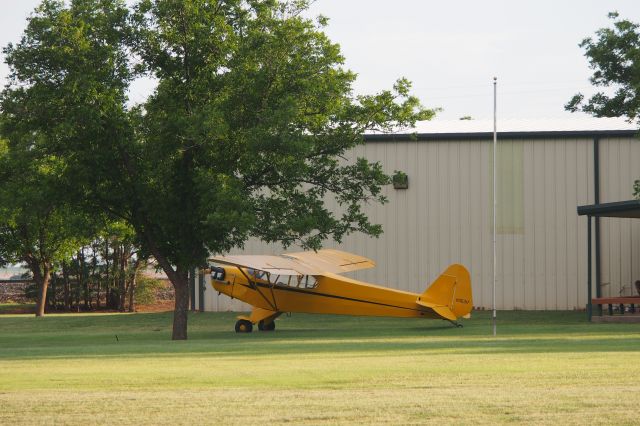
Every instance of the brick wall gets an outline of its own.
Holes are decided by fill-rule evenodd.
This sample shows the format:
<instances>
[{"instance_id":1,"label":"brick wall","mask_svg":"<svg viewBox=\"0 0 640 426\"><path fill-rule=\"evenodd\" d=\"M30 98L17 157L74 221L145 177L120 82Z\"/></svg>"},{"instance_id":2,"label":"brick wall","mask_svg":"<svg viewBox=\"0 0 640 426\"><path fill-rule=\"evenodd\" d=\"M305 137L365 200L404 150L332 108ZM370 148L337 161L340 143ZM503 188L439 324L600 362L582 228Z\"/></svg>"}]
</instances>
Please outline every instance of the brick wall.
<instances>
[{"instance_id":1,"label":"brick wall","mask_svg":"<svg viewBox=\"0 0 640 426\"><path fill-rule=\"evenodd\" d=\"M14 302L19 303L25 303L29 301L24 297L24 290L27 285L26 283L18 282L19 283L5 282L0 282L0 303Z\"/></svg>"}]
</instances>

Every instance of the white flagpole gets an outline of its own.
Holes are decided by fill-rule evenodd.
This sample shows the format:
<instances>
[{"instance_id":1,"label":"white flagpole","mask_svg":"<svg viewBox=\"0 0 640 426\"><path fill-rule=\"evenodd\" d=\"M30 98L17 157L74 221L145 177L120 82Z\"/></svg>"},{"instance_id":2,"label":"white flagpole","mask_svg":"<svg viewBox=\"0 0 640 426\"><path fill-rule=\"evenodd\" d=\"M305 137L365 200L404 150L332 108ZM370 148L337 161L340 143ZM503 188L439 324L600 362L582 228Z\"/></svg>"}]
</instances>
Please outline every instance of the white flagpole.
<instances>
[{"instance_id":1,"label":"white flagpole","mask_svg":"<svg viewBox=\"0 0 640 426\"><path fill-rule=\"evenodd\" d=\"M497 332L496 327L496 284L497 262L497 256L496 223L497 201L497 117L497 77L493 77L494 93L494 118L493 122L494 126L493 135L493 233L493 266L492 270L493 274L492 300L493 298L492 311L492 322L493 336L496 336Z\"/></svg>"}]
</instances>

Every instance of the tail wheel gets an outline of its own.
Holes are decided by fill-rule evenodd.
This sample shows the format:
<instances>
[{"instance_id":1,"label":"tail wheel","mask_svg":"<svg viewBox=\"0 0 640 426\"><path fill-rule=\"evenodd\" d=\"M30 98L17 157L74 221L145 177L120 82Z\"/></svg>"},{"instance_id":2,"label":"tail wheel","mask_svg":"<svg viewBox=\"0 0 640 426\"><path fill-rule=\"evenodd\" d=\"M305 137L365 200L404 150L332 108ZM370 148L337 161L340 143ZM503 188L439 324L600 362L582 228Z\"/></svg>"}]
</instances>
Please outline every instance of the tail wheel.
<instances>
[{"instance_id":1,"label":"tail wheel","mask_svg":"<svg viewBox=\"0 0 640 426\"><path fill-rule=\"evenodd\" d=\"M263 320L260 320L258 324L258 329L261 331L271 331L275 330L275 321L273 321L273 320L267 323Z\"/></svg>"},{"instance_id":2,"label":"tail wheel","mask_svg":"<svg viewBox=\"0 0 640 426\"><path fill-rule=\"evenodd\" d=\"M253 326L251 322L247 320L241 319L236 322L235 327L235 331L238 333L248 333L252 332Z\"/></svg>"}]
</instances>

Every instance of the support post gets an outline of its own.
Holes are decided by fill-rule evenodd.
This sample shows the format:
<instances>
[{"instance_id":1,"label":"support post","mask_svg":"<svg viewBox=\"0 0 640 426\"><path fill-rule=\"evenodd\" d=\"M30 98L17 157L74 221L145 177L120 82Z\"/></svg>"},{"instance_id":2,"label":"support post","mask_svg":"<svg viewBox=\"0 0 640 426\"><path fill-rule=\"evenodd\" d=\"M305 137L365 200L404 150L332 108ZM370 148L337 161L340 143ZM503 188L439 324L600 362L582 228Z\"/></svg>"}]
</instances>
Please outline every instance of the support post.
<instances>
[{"instance_id":1,"label":"support post","mask_svg":"<svg viewBox=\"0 0 640 426\"><path fill-rule=\"evenodd\" d=\"M602 297L601 268L601 238L600 217L596 216L594 219L595 223L595 242L594 240L595 248L595 275L596 297ZM599 137L595 137L593 141L594 174L594 204L600 204L600 160ZM597 305L598 315L602 316L603 312L603 305Z\"/></svg>"},{"instance_id":2,"label":"support post","mask_svg":"<svg viewBox=\"0 0 640 426\"><path fill-rule=\"evenodd\" d=\"M592 246L591 217L589 214L587 217L588 228L587 237L588 254L587 258L588 262L588 280L587 278L588 285L588 289L587 293L588 297L587 307L587 313L588 321L591 322L592 318Z\"/></svg>"},{"instance_id":3,"label":"support post","mask_svg":"<svg viewBox=\"0 0 640 426\"><path fill-rule=\"evenodd\" d=\"M595 223L595 279L596 289L596 297L598 298L602 297L601 274L601 252L600 248L601 244L600 222L600 216L594 217ZM595 137L593 141L594 169L594 204L600 204L600 164L599 138ZM599 312L602 316L602 305L599 305Z\"/></svg>"},{"instance_id":4,"label":"support post","mask_svg":"<svg viewBox=\"0 0 640 426\"><path fill-rule=\"evenodd\" d=\"M497 240L496 236L497 196L497 79L495 76L493 80L494 98L494 105L493 124L494 126L493 135L493 212L492 216L493 224L492 236L493 242L493 258L492 273L493 277L492 296L492 328L493 336L496 336L497 332L496 307L496 292L497 270Z\"/></svg>"}]
</instances>

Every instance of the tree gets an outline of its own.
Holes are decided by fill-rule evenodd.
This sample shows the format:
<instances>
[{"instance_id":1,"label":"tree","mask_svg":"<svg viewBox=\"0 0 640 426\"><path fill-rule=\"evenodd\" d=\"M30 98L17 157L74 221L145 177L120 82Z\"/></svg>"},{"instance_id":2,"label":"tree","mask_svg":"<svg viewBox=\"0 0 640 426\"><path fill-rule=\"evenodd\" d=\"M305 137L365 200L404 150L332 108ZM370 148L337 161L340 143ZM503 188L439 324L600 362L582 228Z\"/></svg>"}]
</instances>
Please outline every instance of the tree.
<instances>
[{"instance_id":1,"label":"tree","mask_svg":"<svg viewBox=\"0 0 640 426\"><path fill-rule=\"evenodd\" d=\"M73 305L77 311L99 309L104 306L108 309L135 312L138 280L141 270L147 266L147 259L135 244L135 235L132 229L122 222L107 222L95 237L86 239L84 245L72 247L65 257L62 253L49 269L52 271L46 305L56 309L71 310ZM38 285L30 285L25 290L25 295L29 298L37 299Z\"/></svg>"},{"instance_id":2,"label":"tree","mask_svg":"<svg viewBox=\"0 0 640 426\"><path fill-rule=\"evenodd\" d=\"M61 188L59 176L62 164L60 160L54 157L41 158L37 152L37 147L32 144L23 145L21 138L11 144L0 140L0 227L0 259L13 263L24 262L31 272L37 287L37 300L35 316L44 316L48 288L55 263L61 260L80 245L83 235L87 228L85 216L74 209L68 202Z\"/></svg>"},{"instance_id":3,"label":"tree","mask_svg":"<svg viewBox=\"0 0 640 426\"><path fill-rule=\"evenodd\" d=\"M93 256L92 263L96 264L96 270L105 272L100 274L106 283L105 287L107 291L107 305L124 313L128 301L128 312L135 312L135 289L137 277L140 269L147 266L148 256L140 250L135 231L122 221L109 223L93 243ZM101 259L102 264L98 265L97 253Z\"/></svg>"},{"instance_id":4,"label":"tree","mask_svg":"<svg viewBox=\"0 0 640 426\"><path fill-rule=\"evenodd\" d=\"M68 9L62 1L46 0L36 9L20 42L16 46L9 44L4 50L11 71L9 83L0 97L0 106L2 110L1 133L8 141L9 151L5 171L12 174L3 180L2 191L4 198L2 205L13 209L6 211L2 222L6 244L13 244L12 251L32 269L36 280L42 275L41 295L37 312L42 313L51 264L57 257L70 258L69 246L75 246L73 252L82 246L77 239L79 233L88 239L94 232L85 230L91 226L96 230L104 220L103 212L87 208L86 195L90 186L95 193L118 188L101 185L107 173L101 154L110 155L109 150L97 149L102 144L117 142L127 122L122 106L128 81L128 70L119 59L122 32L123 9L107 2L74 1ZM82 158L74 158L72 148L79 143L94 154L93 162L81 164ZM104 41L101 46L89 44L87 36Z\"/></svg>"},{"instance_id":5,"label":"tree","mask_svg":"<svg viewBox=\"0 0 640 426\"><path fill-rule=\"evenodd\" d=\"M602 28L597 31L595 39L590 37L583 40L579 46L585 49L585 54L589 61L590 67L595 71L589 81L596 87L612 89L612 95L601 91L592 96L585 102L584 94L578 93L565 105L565 109L572 112L581 111L600 117L625 117L630 121L637 121L640 117L640 24L620 18L618 12L611 12L608 17L613 20L613 28ZM640 199L640 180L636 180L634 184L634 196Z\"/></svg>"},{"instance_id":6,"label":"tree","mask_svg":"<svg viewBox=\"0 0 640 426\"><path fill-rule=\"evenodd\" d=\"M327 237L340 241L343 236L356 231L378 236L382 229L369 221L360 207L365 203L385 201L380 188L389 182L380 165L361 158L349 163L343 160L345 152L362 142L367 131L389 131L432 117L435 111L423 109L416 98L409 95L410 83L402 78L392 88L372 96L355 96L351 89L356 76L344 68L339 46L330 42L322 30L326 20L313 21L304 17L307 1L247 0L140 0L131 11L117 0L73 0L68 8L61 2L46 0L31 18L20 44L5 49L14 81L4 92L11 123L47 133L53 125L57 136L49 148L62 151L68 165L66 173L78 184L80 195L91 203L130 223L145 251L151 253L176 288L173 339L187 339L188 272L205 264L210 253L221 253L242 245L250 235L271 242L317 249ZM135 72L152 74L159 84L145 104L126 109L126 89ZM332 196L339 202L340 211L329 211L323 202ZM47 95L36 105L30 105L30 92ZM44 119L36 114L39 108L48 110ZM64 112L48 112L60 107Z\"/></svg>"}]
</instances>

